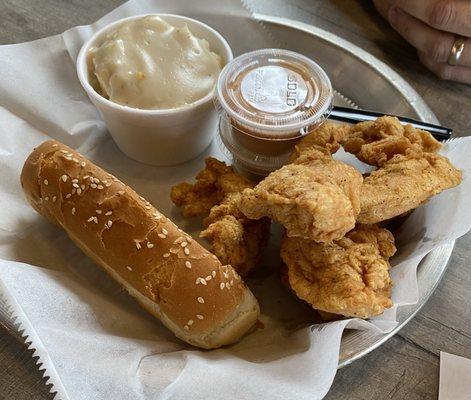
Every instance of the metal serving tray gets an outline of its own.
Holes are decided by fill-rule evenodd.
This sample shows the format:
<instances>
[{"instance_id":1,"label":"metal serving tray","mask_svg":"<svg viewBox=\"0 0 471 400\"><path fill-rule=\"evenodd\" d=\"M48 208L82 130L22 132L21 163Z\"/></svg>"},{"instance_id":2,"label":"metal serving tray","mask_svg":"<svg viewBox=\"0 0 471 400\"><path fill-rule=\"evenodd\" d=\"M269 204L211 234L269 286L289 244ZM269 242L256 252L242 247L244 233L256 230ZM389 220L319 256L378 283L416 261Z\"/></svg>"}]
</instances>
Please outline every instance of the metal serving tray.
<instances>
[{"instance_id":1,"label":"metal serving tray","mask_svg":"<svg viewBox=\"0 0 471 400\"><path fill-rule=\"evenodd\" d=\"M338 105L357 106L382 112L396 114L434 123L438 123L435 116L415 90L393 70L370 54L345 40L324 30L297 21L258 14L253 16L284 41L280 45L311 56L324 68L328 71L336 92L335 101ZM420 298L416 305L399 308L397 316L400 324L389 334L377 334L367 331L346 330L342 338L339 363L340 368L363 356L379 346L396 333L419 311L433 293L444 273L454 246L453 242L432 251L421 263L417 272ZM22 343L24 340L12 319L7 306L0 297L0 324Z\"/></svg>"},{"instance_id":2,"label":"metal serving tray","mask_svg":"<svg viewBox=\"0 0 471 400\"><path fill-rule=\"evenodd\" d=\"M270 29L278 38L282 38L281 46L312 56L329 74L332 83L338 94L335 99L338 105L349 105L391 114L401 115L433 123L438 123L437 118L416 91L400 76L388 66L367 52L347 41L322 29L298 21L259 14L253 16ZM419 301L416 305L400 307L397 313L398 326L389 334L377 334L368 331L346 330L342 338L339 360L339 369L367 354L385 342L395 334L416 315L433 293L444 274L454 246L454 241L429 253L419 265L417 274L419 290Z\"/></svg>"}]
</instances>

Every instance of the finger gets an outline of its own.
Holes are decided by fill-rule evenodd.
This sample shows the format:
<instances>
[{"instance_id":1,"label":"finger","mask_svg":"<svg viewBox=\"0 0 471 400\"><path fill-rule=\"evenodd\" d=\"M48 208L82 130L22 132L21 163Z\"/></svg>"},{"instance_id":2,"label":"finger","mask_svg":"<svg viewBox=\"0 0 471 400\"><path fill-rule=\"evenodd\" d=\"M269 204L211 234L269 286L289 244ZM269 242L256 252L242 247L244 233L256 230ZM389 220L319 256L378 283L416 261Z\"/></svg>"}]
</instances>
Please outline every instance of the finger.
<instances>
[{"instance_id":1,"label":"finger","mask_svg":"<svg viewBox=\"0 0 471 400\"><path fill-rule=\"evenodd\" d=\"M471 68L462 66L451 66L445 63L440 63L433 60L427 55L423 53L419 52L419 58L424 65L436 75L440 78L446 80L450 80L464 83L471 84Z\"/></svg>"},{"instance_id":2,"label":"finger","mask_svg":"<svg viewBox=\"0 0 471 400\"><path fill-rule=\"evenodd\" d=\"M387 19L387 15L389 10L390 9L394 2L394 0L373 0L373 2L375 6L378 11L383 17Z\"/></svg>"},{"instance_id":3,"label":"finger","mask_svg":"<svg viewBox=\"0 0 471 400\"><path fill-rule=\"evenodd\" d=\"M433 60L440 63L445 63L448 59L456 37L452 34L440 31L429 26L417 19L404 12L400 9L393 6L388 14L388 19L395 30L419 51L428 55ZM467 39L458 64L465 66L471 66L471 40Z\"/></svg>"},{"instance_id":4,"label":"finger","mask_svg":"<svg viewBox=\"0 0 471 400\"><path fill-rule=\"evenodd\" d=\"M440 30L450 32L471 38L471 1L467 0L396 0L395 5L412 16L422 21L430 26Z\"/></svg>"}]
</instances>

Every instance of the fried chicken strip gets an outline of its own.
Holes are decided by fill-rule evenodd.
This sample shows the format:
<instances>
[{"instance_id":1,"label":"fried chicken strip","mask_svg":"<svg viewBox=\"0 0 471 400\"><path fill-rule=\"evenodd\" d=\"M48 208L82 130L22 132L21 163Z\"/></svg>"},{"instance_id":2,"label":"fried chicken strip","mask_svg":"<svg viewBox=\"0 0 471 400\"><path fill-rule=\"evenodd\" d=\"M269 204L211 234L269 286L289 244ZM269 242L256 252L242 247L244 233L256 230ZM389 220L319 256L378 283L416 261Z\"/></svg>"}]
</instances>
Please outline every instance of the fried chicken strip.
<instances>
[{"instance_id":1,"label":"fried chicken strip","mask_svg":"<svg viewBox=\"0 0 471 400\"><path fill-rule=\"evenodd\" d=\"M232 167L214 158L206 158L206 169L198 173L195 184L182 183L172 188L171 195L172 201L178 206L183 207L183 216L188 217L199 215L207 215L203 223L205 228L199 235L208 239L212 245L212 250L222 263L232 265L241 275L245 275L259 263L264 248L268 239L270 227L270 220L266 218L254 221L247 218L237 209L242 189L254 187L254 183L250 181L241 175L234 172Z\"/></svg>"},{"instance_id":2,"label":"fried chicken strip","mask_svg":"<svg viewBox=\"0 0 471 400\"><path fill-rule=\"evenodd\" d=\"M268 217L281 223L287 229L287 236L300 237L320 242L329 242L342 237L355 226L355 221L360 209L359 195L363 177L356 169L331 157L330 152L338 149L338 138L342 136L345 129L342 125L327 123L299 143L289 164L270 174L253 189L245 189L242 193L239 209L250 219Z\"/></svg>"},{"instance_id":3,"label":"fried chicken strip","mask_svg":"<svg viewBox=\"0 0 471 400\"><path fill-rule=\"evenodd\" d=\"M403 125L396 117L386 116L382 116L373 121L365 121L352 126L341 141L345 150L355 155L360 160L368 164L375 166L382 166L396 154L404 154L411 150L422 153L436 153L442 146L429 132L418 129L409 124Z\"/></svg>"},{"instance_id":4,"label":"fried chicken strip","mask_svg":"<svg viewBox=\"0 0 471 400\"><path fill-rule=\"evenodd\" d=\"M352 126L342 141L346 151L353 153L361 160L371 165L380 167L364 179L361 194L361 211L358 217L358 222L368 224L378 223L399 216L416 208L425 202L432 196L437 194L444 190L458 185L461 181L461 172L452 165L447 158L435 153L443 146L428 132L417 129L409 125L402 125L396 117L384 116L373 121L363 122Z\"/></svg>"},{"instance_id":5,"label":"fried chicken strip","mask_svg":"<svg viewBox=\"0 0 471 400\"><path fill-rule=\"evenodd\" d=\"M258 264L261 258L261 254L267 243L270 231L270 221L267 217L259 220L250 220L241 213L238 207L240 200L240 192L228 194L220 204L213 207L209 215L204 221L206 229L201 232L200 236L206 238L211 241L213 247L213 251L222 262L226 262L234 267L240 275L244 276Z\"/></svg>"},{"instance_id":6,"label":"fried chicken strip","mask_svg":"<svg viewBox=\"0 0 471 400\"><path fill-rule=\"evenodd\" d=\"M446 157L433 153L422 153L409 150L405 155L399 154L395 155L380 168L374 171L364 179L360 197L361 203L361 211L357 218L358 222L365 224L372 224L393 218L416 208L427 201L430 197L460 184L462 179L462 172L455 168Z\"/></svg>"},{"instance_id":7,"label":"fried chicken strip","mask_svg":"<svg viewBox=\"0 0 471 400\"><path fill-rule=\"evenodd\" d=\"M206 167L196 175L196 182L192 184L184 182L172 187L171 192L171 199L175 205L182 207L184 217L188 218L198 216L208 215L212 207L222 202L225 196L230 193L239 192L246 188L255 186L253 183L244 177L234 172L232 167L227 165L223 162L209 156L205 161Z\"/></svg>"},{"instance_id":8,"label":"fried chicken strip","mask_svg":"<svg viewBox=\"0 0 471 400\"><path fill-rule=\"evenodd\" d=\"M289 285L299 298L307 302L315 309L325 313L337 314L349 317L369 318L380 314L386 309L392 306L391 295L392 283L389 273L390 266L388 260L395 252L394 239L390 231L373 226L358 225L355 229L339 240L329 244L316 243L305 239L289 237L284 237L282 242L281 255L287 269L287 276Z\"/></svg>"}]
</instances>

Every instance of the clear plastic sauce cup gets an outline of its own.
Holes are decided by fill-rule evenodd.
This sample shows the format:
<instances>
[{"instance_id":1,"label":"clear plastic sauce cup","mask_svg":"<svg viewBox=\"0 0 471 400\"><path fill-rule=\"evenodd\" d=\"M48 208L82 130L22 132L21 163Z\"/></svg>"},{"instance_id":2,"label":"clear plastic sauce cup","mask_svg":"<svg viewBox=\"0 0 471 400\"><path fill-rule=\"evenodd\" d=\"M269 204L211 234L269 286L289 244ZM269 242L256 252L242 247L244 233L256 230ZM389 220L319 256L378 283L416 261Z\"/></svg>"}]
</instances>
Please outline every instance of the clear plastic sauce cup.
<instances>
[{"instance_id":1,"label":"clear plastic sauce cup","mask_svg":"<svg viewBox=\"0 0 471 400\"><path fill-rule=\"evenodd\" d=\"M220 116L219 125L220 142L224 150L232 156L237 169L250 175L261 177L282 166L287 160L297 141L317 127L329 116L332 107L333 91L329 78L319 65L310 59L298 53L279 49L262 49L239 56L225 66L219 77L215 97L215 103Z\"/></svg>"}]
</instances>

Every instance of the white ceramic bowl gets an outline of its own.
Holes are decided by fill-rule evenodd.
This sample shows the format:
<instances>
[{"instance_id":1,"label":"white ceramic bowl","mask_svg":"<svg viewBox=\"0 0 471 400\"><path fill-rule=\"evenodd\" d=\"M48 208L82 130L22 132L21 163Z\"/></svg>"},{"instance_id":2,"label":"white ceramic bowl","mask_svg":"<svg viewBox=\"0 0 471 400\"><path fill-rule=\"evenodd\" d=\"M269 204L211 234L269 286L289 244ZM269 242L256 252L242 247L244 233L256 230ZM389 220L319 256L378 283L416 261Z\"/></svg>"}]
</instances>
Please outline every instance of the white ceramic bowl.
<instances>
[{"instance_id":1,"label":"white ceramic bowl","mask_svg":"<svg viewBox=\"0 0 471 400\"><path fill-rule=\"evenodd\" d=\"M178 164L197 157L211 142L217 130L217 116L213 104L213 92L189 105L174 109L148 110L132 108L115 103L103 97L95 91L89 82L89 72L87 68L87 55L90 48L99 44L107 33L126 21L141 18L147 15L157 15L172 25L179 27L186 23L193 35L207 40L212 51L221 56L223 66L233 58L232 51L225 39L216 31L204 23L183 16L167 14L145 14L119 20L103 28L94 34L82 47L77 58L77 71L79 79L89 98L99 111L107 126L109 132L120 149L131 158L144 163L159 166L166 166Z\"/></svg>"}]
</instances>

